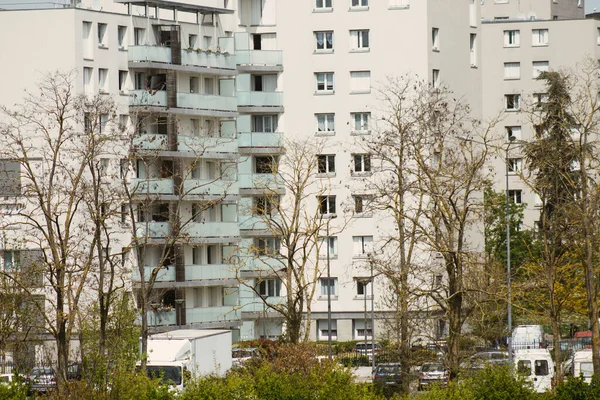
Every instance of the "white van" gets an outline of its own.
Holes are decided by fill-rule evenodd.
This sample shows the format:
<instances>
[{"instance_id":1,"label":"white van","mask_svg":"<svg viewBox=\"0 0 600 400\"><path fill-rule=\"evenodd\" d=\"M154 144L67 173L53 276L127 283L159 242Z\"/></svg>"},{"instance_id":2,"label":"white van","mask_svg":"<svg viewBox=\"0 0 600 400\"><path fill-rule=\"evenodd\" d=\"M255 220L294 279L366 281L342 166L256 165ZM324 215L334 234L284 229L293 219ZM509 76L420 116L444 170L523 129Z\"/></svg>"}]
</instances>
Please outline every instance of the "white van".
<instances>
[{"instance_id":1,"label":"white van","mask_svg":"<svg viewBox=\"0 0 600 400\"><path fill-rule=\"evenodd\" d=\"M524 376L533 383L534 390L540 393L550 389L555 371L554 364L550 352L546 349L528 349L524 350L516 350L514 353L515 370L517 374Z\"/></svg>"},{"instance_id":2,"label":"white van","mask_svg":"<svg viewBox=\"0 0 600 400\"><path fill-rule=\"evenodd\" d=\"M593 373L593 367L592 354L593 354L591 349L587 349L585 350L580 350L575 352L572 358L572 369L574 377L579 377L582 373L585 382L590 384Z\"/></svg>"},{"instance_id":3,"label":"white van","mask_svg":"<svg viewBox=\"0 0 600 400\"><path fill-rule=\"evenodd\" d=\"M543 330L541 325L519 325L513 330L511 342L511 346L513 350L522 349L539 349L544 347L543 334Z\"/></svg>"}]
</instances>

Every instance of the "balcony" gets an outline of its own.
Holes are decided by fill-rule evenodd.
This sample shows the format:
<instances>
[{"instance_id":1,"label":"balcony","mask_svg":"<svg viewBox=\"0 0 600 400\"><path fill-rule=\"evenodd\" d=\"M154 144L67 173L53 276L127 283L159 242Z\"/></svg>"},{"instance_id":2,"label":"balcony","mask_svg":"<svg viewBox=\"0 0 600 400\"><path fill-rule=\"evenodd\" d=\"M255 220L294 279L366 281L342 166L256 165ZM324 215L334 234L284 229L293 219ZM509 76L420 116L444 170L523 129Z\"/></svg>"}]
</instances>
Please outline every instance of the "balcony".
<instances>
[{"instance_id":1,"label":"balcony","mask_svg":"<svg viewBox=\"0 0 600 400\"><path fill-rule=\"evenodd\" d=\"M230 264L211 264L209 265L189 265L185 266L185 275L186 281L211 280L227 280L236 278L236 272L235 267Z\"/></svg>"},{"instance_id":2,"label":"balcony","mask_svg":"<svg viewBox=\"0 0 600 400\"><path fill-rule=\"evenodd\" d=\"M273 154L274 149L282 152L284 143L283 133L279 132L244 132L238 134L238 144L240 153L249 154L253 154L266 153Z\"/></svg>"},{"instance_id":3,"label":"balcony","mask_svg":"<svg viewBox=\"0 0 600 400\"><path fill-rule=\"evenodd\" d=\"M186 323L189 324L215 322L236 321L240 319L238 312L231 306L222 306L218 307L185 308L186 316Z\"/></svg>"},{"instance_id":4,"label":"balcony","mask_svg":"<svg viewBox=\"0 0 600 400\"><path fill-rule=\"evenodd\" d=\"M177 95L177 107L171 108L172 111L179 114L217 116L222 116L227 117L234 116L237 111L237 101L236 97L211 95L207 94L185 93L178 92ZM161 108L154 111L166 111L167 103L167 91L134 90L130 92L130 106L137 107L143 106Z\"/></svg>"},{"instance_id":5,"label":"balcony","mask_svg":"<svg viewBox=\"0 0 600 400\"><path fill-rule=\"evenodd\" d=\"M198 157L206 153L238 153L238 141L233 137L212 137L190 136L178 136L178 149L181 151L186 151L191 153Z\"/></svg>"},{"instance_id":6,"label":"balcony","mask_svg":"<svg viewBox=\"0 0 600 400\"><path fill-rule=\"evenodd\" d=\"M193 222L186 225L182 230L192 238L222 238L239 237L239 227L237 222L209 222L203 223Z\"/></svg>"},{"instance_id":7,"label":"balcony","mask_svg":"<svg viewBox=\"0 0 600 400\"><path fill-rule=\"evenodd\" d=\"M142 178L135 179L131 179L130 184L130 189L131 193L137 196L150 195L168 195L174 193L174 183L173 179Z\"/></svg>"},{"instance_id":8,"label":"balcony","mask_svg":"<svg viewBox=\"0 0 600 400\"><path fill-rule=\"evenodd\" d=\"M139 238L165 238L169 236L170 232L170 222L137 222L136 236Z\"/></svg>"},{"instance_id":9,"label":"balcony","mask_svg":"<svg viewBox=\"0 0 600 400\"><path fill-rule=\"evenodd\" d=\"M239 190L237 182L233 181L216 180L186 179L183 183L183 188L185 195L217 196L222 197L229 195L238 194Z\"/></svg>"},{"instance_id":10,"label":"balcony","mask_svg":"<svg viewBox=\"0 0 600 400\"><path fill-rule=\"evenodd\" d=\"M249 312L258 312L262 313L266 310L268 312L272 312L273 310L268 309L261 299L256 297L249 298L240 298L241 305L242 307L241 311L244 313ZM269 304L276 305L281 305L285 301L285 297L279 296L275 297L267 297L266 299Z\"/></svg>"},{"instance_id":11,"label":"balcony","mask_svg":"<svg viewBox=\"0 0 600 400\"><path fill-rule=\"evenodd\" d=\"M254 230L252 231L261 230L269 230L269 225L266 221L268 216L240 216L240 230Z\"/></svg>"},{"instance_id":12,"label":"balcony","mask_svg":"<svg viewBox=\"0 0 600 400\"><path fill-rule=\"evenodd\" d=\"M234 73L236 66L236 57L228 53L212 52L182 49L181 52L181 65L176 65L171 63L171 48L164 46L155 46L148 45L144 46L128 46L128 59L130 67L135 68L141 66L137 63L154 63L163 65L142 66L144 67L161 68L159 67L187 70L186 66L193 68L189 71L195 71L198 67L209 70L200 72L207 73L223 74L230 75L229 71L218 71L221 70L229 70Z\"/></svg>"},{"instance_id":13,"label":"balcony","mask_svg":"<svg viewBox=\"0 0 600 400\"><path fill-rule=\"evenodd\" d=\"M175 275L175 266L170 266L167 268L161 268L157 275L156 282L173 282L176 280ZM141 282L141 279L139 271L136 267L132 271L132 280L135 282ZM152 272L152 270L156 267L148 266L144 268L144 275L147 283Z\"/></svg>"},{"instance_id":14,"label":"balcony","mask_svg":"<svg viewBox=\"0 0 600 400\"><path fill-rule=\"evenodd\" d=\"M239 71L245 72L260 71L283 71L282 50L238 50L236 53L236 62L239 67Z\"/></svg>"},{"instance_id":15,"label":"balcony","mask_svg":"<svg viewBox=\"0 0 600 400\"><path fill-rule=\"evenodd\" d=\"M145 151L160 150L165 150L167 146L167 135L159 134L143 134L139 136L134 137L132 146L136 149Z\"/></svg>"},{"instance_id":16,"label":"balcony","mask_svg":"<svg viewBox=\"0 0 600 400\"><path fill-rule=\"evenodd\" d=\"M281 92L250 91L242 91L237 93L237 103L239 107L262 107L283 108L283 93Z\"/></svg>"},{"instance_id":17,"label":"balcony","mask_svg":"<svg viewBox=\"0 0 600 400\"><path fill-rule=\"evenodd\" d=\"M285 259L281 258L279 259L272 257L262 256L260 257L246 257L240 261L241 265L239 272L239 277L244 279L268 276L270 275L274 275L276 271L282 270L286 264Z\"/></svg>"}]
</instances>

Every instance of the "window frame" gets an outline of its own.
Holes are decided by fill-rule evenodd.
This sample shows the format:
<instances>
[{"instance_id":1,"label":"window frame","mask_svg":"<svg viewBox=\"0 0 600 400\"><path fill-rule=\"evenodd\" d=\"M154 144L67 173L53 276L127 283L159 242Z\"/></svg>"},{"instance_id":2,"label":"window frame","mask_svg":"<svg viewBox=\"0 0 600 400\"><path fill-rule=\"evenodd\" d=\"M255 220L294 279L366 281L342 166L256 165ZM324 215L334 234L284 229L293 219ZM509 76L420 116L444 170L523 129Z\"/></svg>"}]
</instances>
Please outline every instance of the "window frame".
<instances>
[{"instance_id":1,"label":"window frame","mask_svg":"<svg viewBox=\"0 0 600 400\"><path fill-rule=\"evenodd\" d=\"M319 195L317 197L319 213L321 215L327 215L336 214L336 195Z\"/></svg>"},{"instance_id":2,"label":"window frame","mask_svg":"<svg viewBox=\"0 0 600 400\"><path fill-rule=\"evenodd\" d=\"M356 135L365 134L370 134L370 128L371 112L351 112L351 123L354 125L350 133ZM360 122L360 127L367 129L357 129L357 123Z\"/></svg>"},{"instance_id":3,"label":"window frame","mask_svg":"<svg viewBox=\"0 0 600 400\"><path fill-rule=\"evenodd\" d=\"M520 62L505 62L504 65L504 80L519 80L521 77ZM512 71L516 71L516 74L511 74L510 72Z\"/></svg>"},{"instance_id":4,"label":"window frame","mask_svg":"<svg viewBox=\"0 0 600 400\"><path fill-rule=\"evenodd\" d=\"M320 94L333 94L335 91L335 87L334 72L316 72L315 75L316 89L315 93Z\"/></svg>"},{"instance_id":5,"label":"window frame","mask_svg":"<svg viewBox=\"0 0 600 400\"><path fill-rule=\"evenodd\" d=\"M504 30L504 47L507 48L516 48L520 47L520 30L516 29L517 30Z\"/></svg>"},{"instance_id":6,"label":"window frame","mask_svg":"<svg viewBox=\"0 0 600 400\"><path fill-rule=\"evenodd\" d=\"M313 31L315 42L315 53L330 53L334 52L334 31L330 30L324 31ZM319 38L322 34L322 40L323 44L321 48L319 46ZM329 41L328 39L329 36Z\"/></svg>"},{"instance_id":7,"label":"window frame","mask_svg":"<svg viewBox=\"0 0 600 400\"><path fill-rule=\"evenodd\" d=\"M521 95L517 93L512 93L514 94L505 94L504 97L504 101L505 111L520 111L521 107ZM512 104L511 108L509 105Z\"/></svg>"},{"instance_id":8,"label":"window frame","mask_svg":"<svg viewBox=\"0 0 600 400\"><path fill-rule=\"evenodd\" d=\"M363 175L372 173L372 163L371 154L367 153L353 153L352 156L353 167L352 171L352 175Z\"/></svg>"},{"instance_id":9,"label":"window frame","mask_svg":"<svg viewBox=\"0 0 600 400\"><path fill-rule=\"evenodd\" d=\"M315 0L315 6L314 10L324 11L328 11L333 9L333 0Z\"/></svg>"},{"instance_id":10,"label":"window frame","mask_svg":"<svg viewBox=\"0 0 600 400\"><path fill-rule=\"evenodd\" d=\"M332 298L337 298L338 278L336 277L319 277L320 294L320 298L326 297L328 296L327 289L329 286L330 290L330 294Z\"/></svg>"},{"instance_id":11,"label":"window frame","mask_svg":"<svg viewBox=\"0 0 600 400\"><path fill-rule=\"evenodd\" d=\"M545 28L540 28L536 29L532 29L532 47L539 47L548 46L549 44L549 29ZM544 38L541 41L540 38Z\"/></svg>"},{"instance_id":12,"label":"window frame","mask_svg":"<svg viewBox=\"0 0 600 400\"><path fill-rule=\"evenodd\" d=\"M370 51L370 29L353 29L349 31L350 39L350 52L366 52ZM366 45L364 44L366 40Z\"/></svg>"},{"instance_id":13,"label":"window frame","mask_svg":"<svg viewBox=\"0 0 600 400\"><path fill-rule=\"evenodd\" d=\"M373 251L374 239L373 235L360 235L356 236L352 236L353 244L353 258L367 258ZM356 252L358 246L360 246L361 251Z\"/></svg>"},{"instance_id":14,"label":"window frame","mask_svg":"<svg viewBox=\"0 0 600 400\"><path fill-rule=\"evenodd\" d=\"M321 175L335 175L336 171L335 166L335 154L317 154L317 173Z\"/></svg>"},{"instance_id":15,"label":"window frame","mask_svg":"<svg viewBox=\"0 0 600 400\"><path fill-rule=\"evenodd\" d=\"M335 135L335 113L317 113L315 115L316 125L317 123L316 130L316 135ZM322 124L324 128L322 131L320 127ZM329 128L331 124L331 130Z\"/></svg>"}]
</instances>

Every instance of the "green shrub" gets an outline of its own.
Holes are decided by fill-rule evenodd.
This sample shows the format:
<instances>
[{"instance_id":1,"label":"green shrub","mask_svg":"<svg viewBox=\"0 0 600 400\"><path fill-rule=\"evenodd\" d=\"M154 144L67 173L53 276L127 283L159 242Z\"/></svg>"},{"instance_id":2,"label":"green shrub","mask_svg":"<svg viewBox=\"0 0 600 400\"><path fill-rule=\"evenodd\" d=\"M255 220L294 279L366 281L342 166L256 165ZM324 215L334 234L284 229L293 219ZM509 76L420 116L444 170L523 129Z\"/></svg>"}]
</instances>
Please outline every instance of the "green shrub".
<instances>
[{"instance_id":1,"label":"green shrub","mask_svg":"<svg viewBox=\"0 0 600 400\"><path fill-rule=\"evenodd\" d=\"M600 378L596 377L593 378L591 384L585 383L582 377L576 377L568 376L566 380L557 385L555 399L558 400L591 400L600 399Z\"/></svg>"},{"instance_id":2,"label":"green shrub","mask_svg":"<svg viewBox=\"0 0 600 400\"><path fill-rule=\"evenodd\" d=\"M7 385L0 385L0 399L11 400L17 400L26 399L27 397L28 386L24 383L22 378L17 376L11 384Z\"/></svg>"},{"instance_id":3,"label":"green shrub","mask_svg":"<svg viewBox=\"0 0 600 400\"><path fill-rule=\"evenodd\" d=\"M538 398L538 395L533 390L531 383L521 376L514 376L508 366L488 366L478 373L474 375L472 379L467 381L478 400L507 400L518 399L525 400Z\"/></svg>"}]
</instances>

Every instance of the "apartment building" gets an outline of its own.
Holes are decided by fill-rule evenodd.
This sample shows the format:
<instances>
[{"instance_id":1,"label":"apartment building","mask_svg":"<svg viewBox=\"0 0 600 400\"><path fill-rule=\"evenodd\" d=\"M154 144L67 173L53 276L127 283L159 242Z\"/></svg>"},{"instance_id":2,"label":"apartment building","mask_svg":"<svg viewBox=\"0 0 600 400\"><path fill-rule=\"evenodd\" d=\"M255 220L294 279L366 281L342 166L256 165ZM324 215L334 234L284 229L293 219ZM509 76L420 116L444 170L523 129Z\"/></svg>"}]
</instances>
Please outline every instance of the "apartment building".
<instances>
[{"instance_id":1,"label":"apartment building","mask_svg":"<svg viewBox=\"0 0 600 400\"><path fill-rule=\"evenodd\" d=\"M373 331L365 312L370 312L373 293L377 315L375 337L388 313L381 300L387 285L378 276L371 287L370 256L393 230L393 223L377 213L361 213L361 205L372 196L365 183L373 173L370 156L359 143L379 128L379 92L388 77L412 74L434 86L447 86L471 105L473 116L485 119L507 110L499 135L527 137L532 133L517 105L544 95L535 77L542 70L566 65L598 51L598 21L583 19L583 0L488 1L466 0L317 0L285 2L270 0L206 0L195 2L105 0L62 3L60 8L0 11L0 28L11 33L0 38L1 54L19 62L3 62L1 69L5 75L22 79L7 79L0 94L0 104L12 104L25 87L31 89L43 70L75 70L82 77L76 83L77 93L106 93L117 100L119 123L135 130L136 161L130 170L136 220L146 275L164 258L165 243L176 234L182 238L168 255L168 266L159 272L148 320L155 330L185 328L232 328L240 339L280 336L285 328L280 317L264 306L262 299L272 302L282 301L286 291L277 279L263 279L271 264L258 259L235 270L239 255L258 248L266 253L277 252L281 243L261 222L266 211L265 192L286 195L275 179L277 162L285 151L284 140L315 139L322 143L320 158L325 161L318 177L327 193L309 203L329 220L335 235L327 239L331 272L319 279L312 311L311 338L318 340L328 339L327 290L332 294L332 340L370 339ZM526 224L535 222L535 200L514 176L509 183L515 200L530 203ZM496 160L498 190L503 190L504 160ZM448 333L441 315L434 334L442 338ZM142 276L132 267L132 293L138 288ZM518 168L520 157L516 149L510 161ZM173 215L180 215L186 226L174 223ZM124 230L122 244L132 242ZM12 249L3 247L5 260ZM239 285L238 278L244 278L249 285Z\"/></svg>"}]
</instances>

